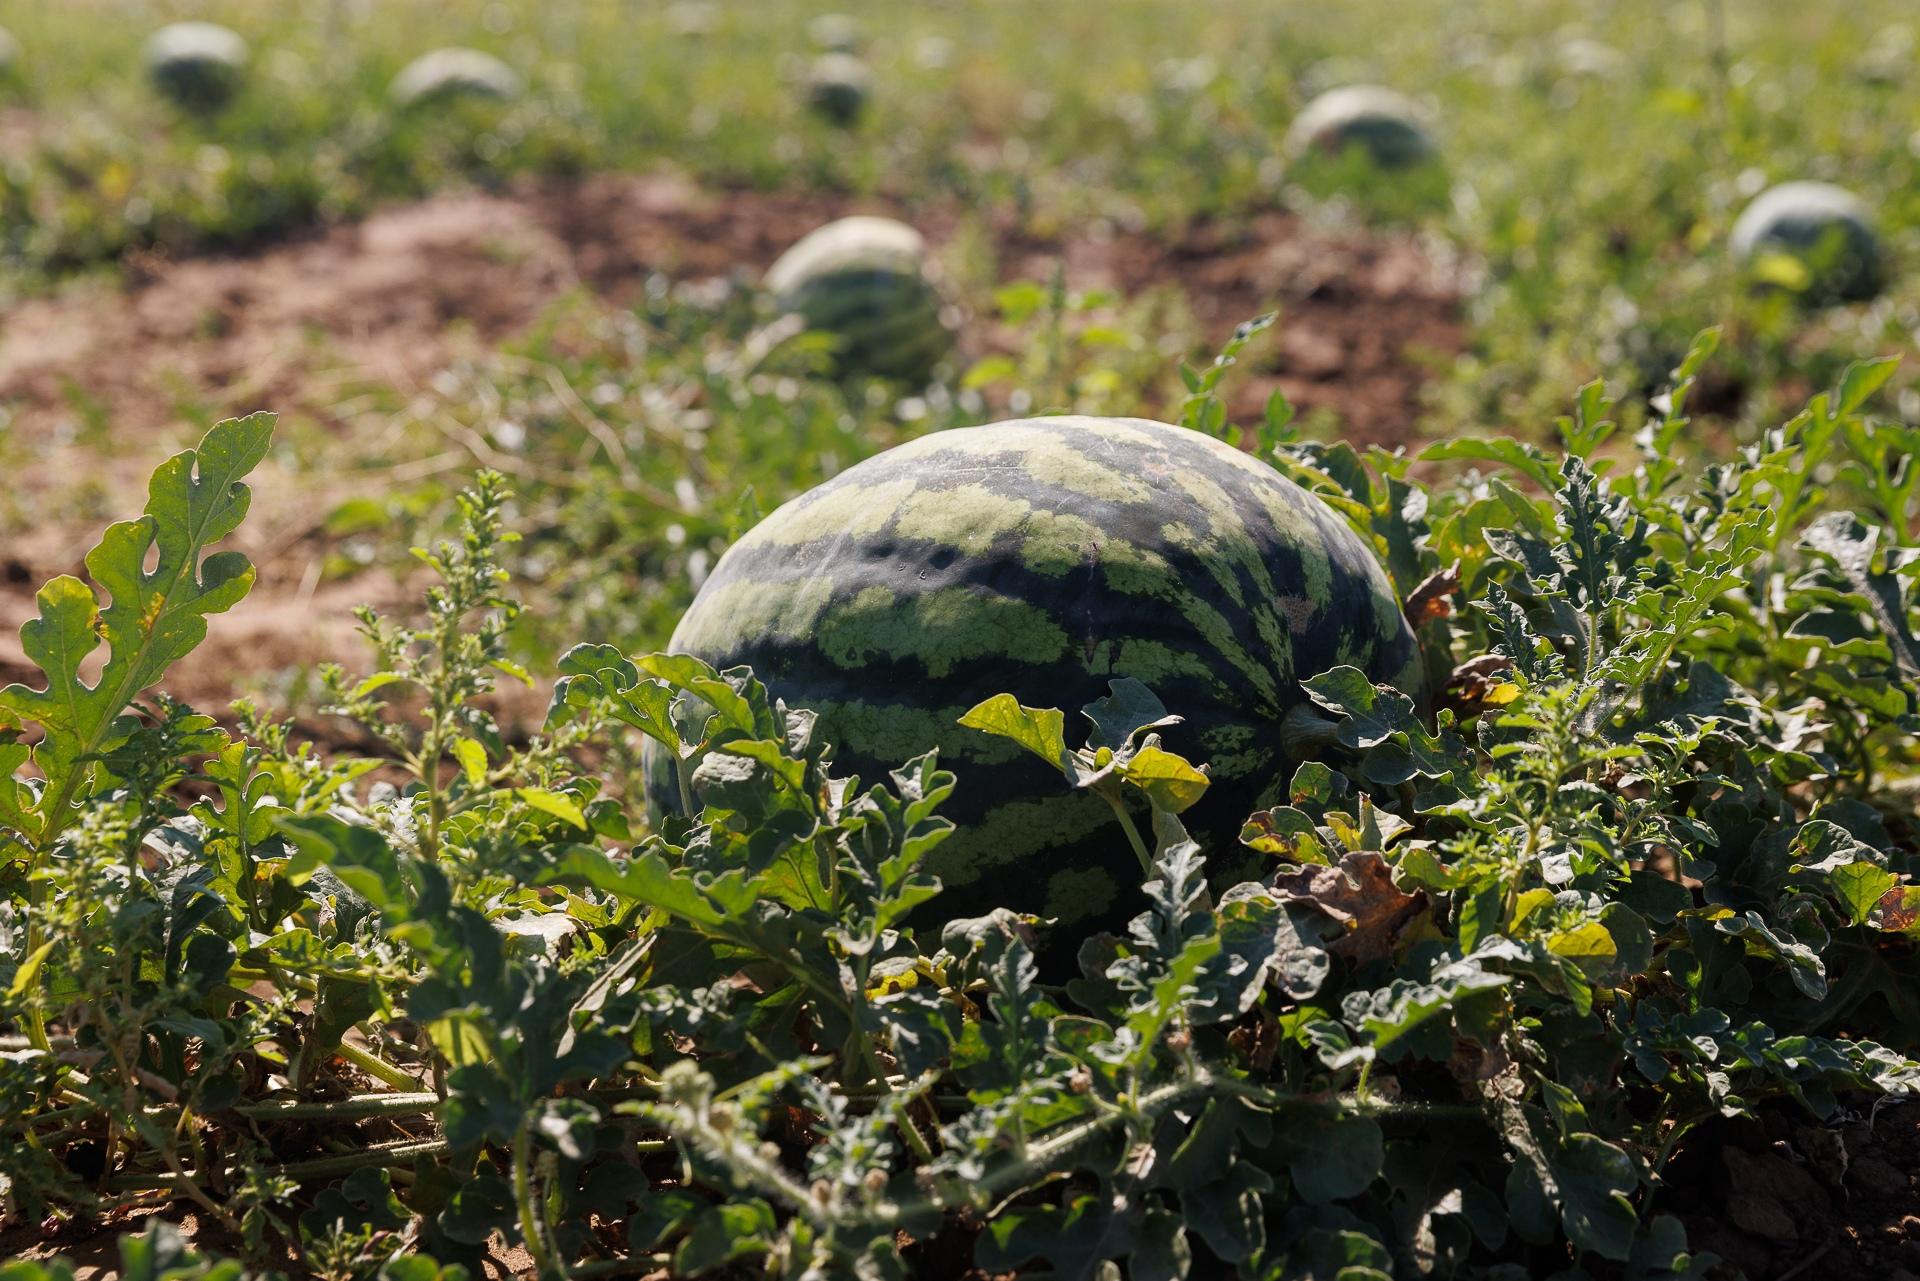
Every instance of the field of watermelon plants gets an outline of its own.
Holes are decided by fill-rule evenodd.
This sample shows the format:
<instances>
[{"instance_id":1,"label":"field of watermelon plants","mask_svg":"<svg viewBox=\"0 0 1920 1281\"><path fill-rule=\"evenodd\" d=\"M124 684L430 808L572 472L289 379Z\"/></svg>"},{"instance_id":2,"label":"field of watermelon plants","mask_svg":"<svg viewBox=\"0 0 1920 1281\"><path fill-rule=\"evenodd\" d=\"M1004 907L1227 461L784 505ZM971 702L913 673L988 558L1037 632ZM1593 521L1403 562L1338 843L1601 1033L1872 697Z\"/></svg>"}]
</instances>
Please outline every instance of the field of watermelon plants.
<instances>
[{"instance_id":1,"label":"field of watermelon plants","mask_svg":"<svg viewBox=\"0 0 1920 1281\"><path fill-rule=\"evenodd\" d=\"M0 763L0 1281L704 1277L1305 1281L1920 1277L1920 20L1899 0L1474 4L940 0L76 0L0 9Z\"/></svg>"}]
</instances>

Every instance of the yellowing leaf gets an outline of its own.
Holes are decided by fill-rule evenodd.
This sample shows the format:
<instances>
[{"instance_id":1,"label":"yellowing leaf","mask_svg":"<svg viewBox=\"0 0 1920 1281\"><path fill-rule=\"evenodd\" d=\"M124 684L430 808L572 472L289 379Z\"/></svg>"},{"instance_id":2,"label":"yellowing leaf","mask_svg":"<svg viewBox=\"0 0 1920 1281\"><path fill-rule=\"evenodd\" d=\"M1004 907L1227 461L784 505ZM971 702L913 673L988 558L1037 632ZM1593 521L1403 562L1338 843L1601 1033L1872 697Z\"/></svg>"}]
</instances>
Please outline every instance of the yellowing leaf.
<instances>
[{"instance_id":1,"label":"yellowing leaf","mask_svg":"<svg viewBox=\"0 0 1920 1281\"><path fill-rule=\"evenodd\" d=\"M1482 696L1482 703L1493 706L1504 706L1516 700L1521 694L1519 686L1510 682L1500 682L1490 687Z\"/></svg>"},{"instance_id":2,"label":"yellowing leaf","mask_svg":"<svg viewBox=\"0 0 1920 1281\"><path fill-rule=\"evenodd\" d=\"M452 746L453 754L461 766L464 776L471 788L483 788L486 779L488 762L484 747L473 739L462 737L455 740Z\"/></svg>"},{"instance_id":3,"label":"yellowing leaf","mask_svg":"<svg viewBox=\"0 0 1920 1281\"><path fill-rule=\"evenodd\" d=\"M1002 693L980 703L959 718L959 725L1011 740L1067 773L1063 713L1057 709L1037 709L1023 706L1010 694Z\"/></svg>"},{"instance_id":4,"label":"yellowing leaf","mask_svg":"<svg viewBox=\"0 0 1920 1281\"><path fill-rule=\"evenodd\" d=\"M1550 952L1568 959L1584 971L1595 971L1604 968L1617 957L1617 947L1611 933L1598 921L1592 921L1571 929L1557 933L1550 938L1547 945Z\"/></svg>"},{"instance_id":5,"label":"yellowing leaf","mask_svg":"<svg viewBox=\"0 0 1920 1281\"><path fill-rule=\"evenodd\" d=\"M9 996L16 999L22 997L34 983L48 956L56 944L57 940L49 940L34 950L19 967L8 990Z\"/></svg>"},{"instance_id":6,"label":"yellowing leaf","mask_svg":"<svg viewBox=\"0 0 1920 1281\"><path fill-rule=\"evenodd\" d=\"M570 797L544 789L525 787L515 790L520 799L533 808L560 818L578 828L585 830L588 825L581 809Z\"/></svg>"},{"instance_id":7,"label":"yellowing leaf","mask_svg":"<svg viewBox=\"0 0 1920 1281\"><path fill-rule=\"evenodd\" d=\"M1537 888L1520 894L1517 898L1509 928L1516 929L1534 912L1553 902L1554 896L1551 891Z\"/></svg>"},{"instance_id":8,"label":"yellowing leaf","mask_svg":"<svg viewBox=\"0 0 1920 1281\"><path fill-rule=\"evenodd\" d=\"M1210 781L1206 773L1178 755L1166 751L1155 744L1149 744L1136 753L1122 768L1122 777L1146 793L1156 807L1173 814L1181 813L1197 801L1206 791Z\"/></svg>"},{"instance_id":9,"label":"yellowing leaf","mask_svg":"<svg viewBox=\"0 0 1920 1281\"><path fill-rule=\"evenodd\" d=\"M1751 269L1755 278L1762 283L1775 285L1797 293L1805 291L1812 283L1811 271L1801 259L1790 254L1774 252L1761 254L1755 258Z\"/></svg>"}]
</instances>

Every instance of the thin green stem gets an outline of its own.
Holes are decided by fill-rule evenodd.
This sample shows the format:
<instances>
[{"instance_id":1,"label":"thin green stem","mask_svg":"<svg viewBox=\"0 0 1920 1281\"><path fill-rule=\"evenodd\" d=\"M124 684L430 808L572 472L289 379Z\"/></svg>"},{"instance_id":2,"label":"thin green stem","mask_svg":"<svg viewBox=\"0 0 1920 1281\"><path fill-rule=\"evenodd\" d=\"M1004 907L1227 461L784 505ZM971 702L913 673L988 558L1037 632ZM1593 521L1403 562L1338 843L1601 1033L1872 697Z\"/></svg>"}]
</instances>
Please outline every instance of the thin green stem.
<instances>
[{"instance_id":1,"label":"thin green stem","mask_svg":"<svg viewBox=\"0 0 1920 1281\"><path fill-rule=\"evenodd\" d=\"M350 1064L398 1090L406 1092L419 1091L421 1081L367 1050L360 1049L343 1039L333 1051Z\"/></svg>"},{"instance_id":2,"label":"thin green stem","mask_svg":"<svg viewBox=\"0 0 1920 1281\"><path fill-rule=\"evenodd\" d=\"M422 1156L436 1155L447 1150L447 1140L440 1138L365 1147L350 1153L313 1159L266 1168L260 1172L268 1176L284 1177L299 1182L309 1182L344 1176L364 1167L402 1164ZM174 1191L179 1180L174 1176L128 1175L111 1177L103 1185L108 1192ZM238 1178L243 1172L236 1168L225 1171L226 1178ZM201 1174L190 1172L185 1177L200 1178Z\"/></svg>"},{"instance_id":3,"label":"thin green stem","mask_svg":"<svg viewBox=\"0 0 1920 1281\"><path fill-rule=\"evenodd\" d=\"M682 815L691 820L697 815L694 804L690 781L690 770L687 758L675 752L674 770Z\"/></svg>"},{"instance_id":4,"label":"thin green stem","mask_svg":"<svg viewBox=\"0 0 1920 1281\"><path fill-rule=\"evenodd\" d=\"M1136 855L1143 874L1151 874L1152 864L1152 855L1143 840L1133 820L1127 811L1124 802L1119 796L1102 791L1100 793L1115 813Z\"/></svg>"},{"instance_id":5,"label":"thin green stem","mask_svg":"<svg viewBox=\"0 0 1920 1281\"><path fill-rule=\"evenodd\" d=\"M533 1262L536 1276L540 1278L565 1277L566 1273L551 1250L532 1184L532 1135L531 1118L524 1118L516 1134L513 1147L512 1164L513 1186L523 1244Z\"/></svg>"},{"instance_id":6,"label":"thin green stem","mask_svg":"<svg viewBox=\"0 0 1920 1281\"><path fill-rule=\"evenodd\" d=\"M255 1120L313 1121L352 1121L393 1116L421 1115L432 1112L442 1100L431 1092L379 1093L360 1095L341 1100L321 1101L281 1100L242 1105L231 1110L238 1115Z\"/></svg>"}]
</instances>

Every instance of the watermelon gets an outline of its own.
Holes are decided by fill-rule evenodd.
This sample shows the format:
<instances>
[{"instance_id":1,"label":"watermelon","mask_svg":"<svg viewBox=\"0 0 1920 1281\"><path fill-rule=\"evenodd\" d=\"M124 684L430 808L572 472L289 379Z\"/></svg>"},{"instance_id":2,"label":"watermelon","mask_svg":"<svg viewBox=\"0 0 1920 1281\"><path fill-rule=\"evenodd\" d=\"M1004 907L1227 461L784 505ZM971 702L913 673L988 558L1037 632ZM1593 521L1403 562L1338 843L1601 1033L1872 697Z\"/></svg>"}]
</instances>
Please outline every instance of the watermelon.
<instances>
[{"instance_id":1,"label":"watermelon","mask_svg":"<svg viewBox=\"0 0 1920 1281\"><path fill-rule=\"evenodd\" d=\"M215 112L228 104L241 87L250 51L245 40L233 30L215 23L194 21L174 23L159 29L147 41L143 57L149 79L164 97L190 111Z\"/></svg>"},{"instance_id":2,"label":"watermelon","mask_svg":"<svg viewBox=\"0 0 1920 1281\"><path fill-rule=\"evenodd\" d=\"M801 315L811 329L837 338L840 369L923 384L952 349L952 333L942 319L943 298L927 272L925 240L913 228L894 220L870 216L843 218L814 230L787 250L768 271L764 283L780 313Z\"/></svg>"},{"instance_id":3,"label":"watermelon","mask_svg":"<svg viewBox=\"0 0 1920 1281\"><path fill-rule=\"evenodd\" d=\"M1616 82L1626 77L1632 67L1628 58L1614 46L1590 37L1571 36L1559 42L1554 58L1560 71L1569 78Z\"/></svg>"},{"instance_id":4,"label":"watermelon","mask_svg":"<svg viewBox=\"0 0 1920 1281\"><path fill-rule=\"evenodd\" d=\"M1878 86L1896 86L1905 83L1911 75L1920 44L1913 26L1906 23L1896 23L1882 29L1872 37L1856 62L1857 72L1865 82Z\"/></svg>"},{"instance_id":5,"label":"watermelon","mask_svg":"<svg viewBox=\"0 0 1920 1281\"><path fill-rule=\"evenodd\" d=\"M507 101L519 97L524 83L515 71L494 55L470 48L451 47L431 51L413 60L396 76L390 87L390 95L402 108L454 98L477 98Z\"/></svg>"},{"instance_id":6,"label":"watermelon","mask_svg":"<svg viewBox=\"0 0 1920 1281\"><path fill-rule=\"evenodd\" d=\"M840 13L826 13L816 17L808 23L808 39L818 51L853 55L859 51L862 41L861 29L857 21L848 15Z\"/></svg>"},{"instance_id":7,"label":"watermelon","mask_svg":"<svg viewBox=\"0 0 1920 1281\"><path fill-rule=\"evenodd\" d=\"M833 124L845 127L855 123L864 111L871 90L872 76L866 64L852 54L831 52L822 55L813 62L806 77L807 102L814 112Z\"/></svg>"},{"instance_id":8,"label":"watermelon","mask_svg":"<svg viewBox=\"0 0 1920 1281\"><path fill-rule=\"evenodd\" d=\"M1884 254L1867 205L1849 191L1825 182L1796 181L1780 184L1759 195L1736 220L1730 239L1731 252L1763 283L1788 287L1809 303L1869 300L1884 286Z\"/></svg>"},{"instance_id":9,"label":"watermelon","mask_svg":"<svg viewBox=\"0 0 1920 1281\"><path fill-rule=\"evenodd\" d=\"M1382 168L1402 168L1433 158L1436 148L1418 109L1409 99L1393 90L1373 85L1349 85L1329 90L1313 99L1298 115L1288 133L1288 149L1298 157L1314 152L1339 154L1358 147Z\"/></svg>"},{"instance_id":10,"label":"watermelon","mask_svg":"<svg viewBox=\"0 0 1920 1281\"><path fill-rule=\"evenodd\" d=\"M1290 771L1279 742L1282 716L1306 700L1300 681L1342 663L1416 692L1420 673L1415 639L1377 559L1333 510L1262 463L1202 433L1140 419L1047 417L934 433L870 458L777 509L724 554L673 635L669 647L724 668L745 664L787 705L815 709L840 771L872 781L933 746L959 783L945 811L959 828L931 857L947 889L931 908L945 920L1005 907L1056 917L1075 936L1140 911L1138 863L1108 806L1014 744L955 724L972 705L1005 691L1031 706L1065 709L1074 745L1088 728L1078 711L1128 675L1143 682L1186 722L1164 732L1165 746L1211 768L1213 786L1183 818L1224 870L1241 862L1240 825L1252 810L1283 802ZM672 765L657 753L647 768L655 805L675 805Z\"/></svg>"},{"instance_id":11,"label":"watermelon","mask_svg":"<svg viewBox=\"0 0 1920 1281\"><path fill-rule=\"evenodd\" d=\"M667 17L669 25L675 34L686 37L696 37L710 35L717 31L721 24L721 11L715 0L679 0L668 8Z\"/></svg>"}]
</instances>

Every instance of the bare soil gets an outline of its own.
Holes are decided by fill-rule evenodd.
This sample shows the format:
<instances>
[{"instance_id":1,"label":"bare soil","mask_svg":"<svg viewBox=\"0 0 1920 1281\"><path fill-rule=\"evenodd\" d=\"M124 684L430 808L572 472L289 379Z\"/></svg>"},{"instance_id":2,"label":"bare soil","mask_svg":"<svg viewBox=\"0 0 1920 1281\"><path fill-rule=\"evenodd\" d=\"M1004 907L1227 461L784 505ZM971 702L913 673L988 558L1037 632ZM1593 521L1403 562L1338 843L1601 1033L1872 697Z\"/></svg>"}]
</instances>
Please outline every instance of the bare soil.
<instances>
[{"instance_id":1,"label":"bare soil","mask_svg":"<svg viewBox=\"0 0 1920 1281\"><path fill-rule=\"evenodd\" d=\"M1744 1275L1751 1281L1789 1281L1793 1278L1857 1277L1893 1281L1920 1279L1920 1102L1874 1108L1867 1106L1830 1126L1783 1109L1766 1112L1760 1120L1730 1122L1691 1139L1671 1168L1664 1207L1682 1216L1693 1250L1714 1252L1723 1260L1722 1276Z\"/></svg>"}]
</instances>

